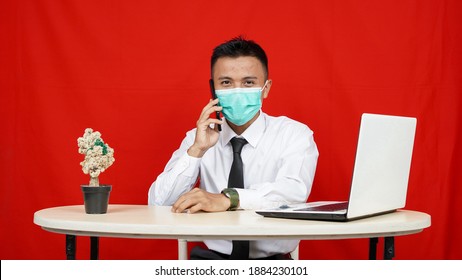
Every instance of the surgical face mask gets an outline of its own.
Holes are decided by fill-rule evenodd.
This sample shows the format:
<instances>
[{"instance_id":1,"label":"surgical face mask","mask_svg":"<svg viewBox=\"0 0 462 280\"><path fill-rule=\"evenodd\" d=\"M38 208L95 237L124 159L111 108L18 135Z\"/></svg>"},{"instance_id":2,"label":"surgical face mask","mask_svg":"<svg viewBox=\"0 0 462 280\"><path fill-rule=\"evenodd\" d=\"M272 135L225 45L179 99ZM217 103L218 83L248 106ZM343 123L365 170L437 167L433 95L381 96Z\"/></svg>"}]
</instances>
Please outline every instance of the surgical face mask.
<instances>
[{"instance_id":1,"label":"surgical face mask","mask_svg":"<svg viewBox=\"0 0 462 280\"><path fill-rule=\"evenodd\" d=\"M216 95L219 100L219 105L223 107L222 113L226 119L234 124L239 126L243 125L252 119L258 112L262 106L261 95L263 88L267 85L266 84L261 88L236 88L220 90L216 90Z\"/></svg>"}]
</instances>

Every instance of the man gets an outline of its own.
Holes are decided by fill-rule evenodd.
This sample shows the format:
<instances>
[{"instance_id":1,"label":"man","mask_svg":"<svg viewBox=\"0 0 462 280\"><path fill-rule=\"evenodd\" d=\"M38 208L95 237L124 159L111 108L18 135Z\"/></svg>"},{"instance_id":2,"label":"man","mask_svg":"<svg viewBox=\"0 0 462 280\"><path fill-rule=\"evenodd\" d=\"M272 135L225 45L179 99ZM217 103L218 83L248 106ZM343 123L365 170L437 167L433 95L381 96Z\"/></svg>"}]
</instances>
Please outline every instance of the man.
<instances>
[{"instance_id":1,"label":"man","mask_svg":"<svg viewBox=\"0 0 462 280\"><path fill-rule=\"evenodd\" d=\"M272 83L268 78L268 61L264 50L255 42L238 37L219 45L214 49L211 60L211 72L218 99L211 99L203 109L196 124L196 128L188 132L181 145L174 153L163 172L152 185L149 191L149 205L172 205L172 212L193 214L198 211L214 212L241 209L257 209L275 207L285 204L305 202L311 190L317 162L318 154L312 131L305 125L285 117L273 117L261 112L262 101L268 97ZM191 255L192 259L248 259L282 259L290 257L289 253L297 247L299 240L262 240L238 243L225 240L205 240L209 251L192 249ZM217 112L221 112L225 120L214 118ZM200 178L200 188L193 187ZM239 148L233 147L237 142L241 143Z\"/></svg>"}]
</instances>

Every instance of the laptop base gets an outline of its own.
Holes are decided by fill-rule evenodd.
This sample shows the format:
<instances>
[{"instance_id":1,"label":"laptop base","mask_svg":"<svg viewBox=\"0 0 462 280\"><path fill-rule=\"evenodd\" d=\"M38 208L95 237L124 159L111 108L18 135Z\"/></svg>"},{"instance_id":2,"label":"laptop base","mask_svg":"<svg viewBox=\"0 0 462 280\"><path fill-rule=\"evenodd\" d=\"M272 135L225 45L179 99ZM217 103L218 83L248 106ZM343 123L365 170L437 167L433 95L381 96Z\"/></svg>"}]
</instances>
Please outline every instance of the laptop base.
<instances>
[{"instance_id":1,"label":"laptop base","mask_svg":"<svg viewBox=\"0 0 462 280\"><path fill-rule=\"evenodd\" d=\"M390 210L384 212L376 213L353 218L347 218L346 214L322 213L304 213L303 215L299 212L288 212L274 211L270 212L266 211L265 212L261 211L256 211L256 213L265 217L274 218L279 218L305 220L329 221L338 222L344 222L357 220L380 215L391 213L397 210Z\"/></svg>"}]
</instances>

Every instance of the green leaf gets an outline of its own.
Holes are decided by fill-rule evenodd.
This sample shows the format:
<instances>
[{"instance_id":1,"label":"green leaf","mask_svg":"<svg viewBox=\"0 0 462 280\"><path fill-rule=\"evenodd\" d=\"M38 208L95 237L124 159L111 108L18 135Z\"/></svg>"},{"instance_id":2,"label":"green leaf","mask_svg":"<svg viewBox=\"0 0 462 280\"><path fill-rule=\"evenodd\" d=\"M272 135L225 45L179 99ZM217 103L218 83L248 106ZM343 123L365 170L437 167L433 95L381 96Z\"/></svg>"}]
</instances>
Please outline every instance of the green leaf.
<instances>
[{"instance_id":1,"label":"green leaf","mask_svg":"<svg viewBox=\"0 0 462 280\"><path fill-rule=\"evenodd\" d=\"M95 142L94 146L98 146L102 147L103 155L106 155L107 153L107 145L103 143L100 139L97 139Z\"/></svg>"}]
</instances>

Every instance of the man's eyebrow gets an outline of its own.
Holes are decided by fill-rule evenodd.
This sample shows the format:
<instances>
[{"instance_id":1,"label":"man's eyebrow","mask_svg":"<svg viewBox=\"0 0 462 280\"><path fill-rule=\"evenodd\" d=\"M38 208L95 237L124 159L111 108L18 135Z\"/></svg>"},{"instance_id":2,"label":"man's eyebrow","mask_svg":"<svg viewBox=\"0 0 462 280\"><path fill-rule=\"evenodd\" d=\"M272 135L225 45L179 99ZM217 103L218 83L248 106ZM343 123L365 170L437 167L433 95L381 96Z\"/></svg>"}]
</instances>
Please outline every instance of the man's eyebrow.
<instances>
[{"instance_id":1,"label":"man's eyebrow","mask_svg":"<svg viewBox=\"0 0 462 280\"><path fill-rule=\"evenodd\" d=\"M234 80L230 77L226 76L222 76L217 78L219 79L217 80Z\"/></svg>"},{"instance_id":2,"label":"man's eyebrow","mask_svg":"<svg viewBox=\"0 0 462 280\"><path fill-rule=\"evenodd\" d=\"M246 76L241 79L243 80L255 80L259 78L255 76L254 76ZM217 80L234 80L233 78L226 76L222 76L217 78L219 79Z\"/></svg>"}]
</instances>

